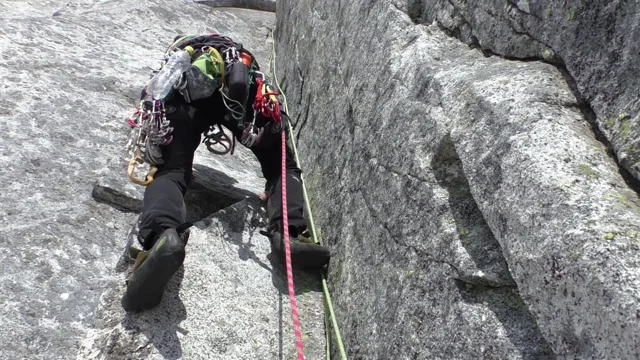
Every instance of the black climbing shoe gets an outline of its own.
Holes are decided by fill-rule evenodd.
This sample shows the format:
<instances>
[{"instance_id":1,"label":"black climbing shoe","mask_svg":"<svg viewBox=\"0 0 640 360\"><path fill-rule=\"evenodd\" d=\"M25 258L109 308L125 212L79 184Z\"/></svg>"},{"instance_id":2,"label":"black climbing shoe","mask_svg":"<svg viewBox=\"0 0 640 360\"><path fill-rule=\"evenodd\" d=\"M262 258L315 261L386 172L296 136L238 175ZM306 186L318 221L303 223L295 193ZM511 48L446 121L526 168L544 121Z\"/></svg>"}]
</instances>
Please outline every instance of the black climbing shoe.
<instances>
[{"instance_id":1,"label":"black climbing shoe","mask_svg":"<svg viewBox=\"0 0 640 360\"><path fill-rule=\"evenodd\" d=\"M175 229L168 229L163 232L154 245L149 251L141 251L137 253L133 271L128 281L127 288L125 293L122 298L121 303L124 309L128 312L140 311L152 308L158 305L161 301L167 284L170 279L183 263L185 258L185 243Z\"/></svg>"},{"instance_id":2,"label":"black climbing shoe","mask_svg":"<svg viewBox=\"0 0 640 360\"><path fill-rule=\"evenodd\" d=\"M324 267L330 261L330 250L326 247L310 242L301 241L300 238L296 238L290 237L290 250L292 266L304 269L316 269ZM272 251L276 253L282 262L284 262L286 258L285 251L285 245L282 236L279 231L274 231L270 237Z\"/></svg>"}]
</instances>

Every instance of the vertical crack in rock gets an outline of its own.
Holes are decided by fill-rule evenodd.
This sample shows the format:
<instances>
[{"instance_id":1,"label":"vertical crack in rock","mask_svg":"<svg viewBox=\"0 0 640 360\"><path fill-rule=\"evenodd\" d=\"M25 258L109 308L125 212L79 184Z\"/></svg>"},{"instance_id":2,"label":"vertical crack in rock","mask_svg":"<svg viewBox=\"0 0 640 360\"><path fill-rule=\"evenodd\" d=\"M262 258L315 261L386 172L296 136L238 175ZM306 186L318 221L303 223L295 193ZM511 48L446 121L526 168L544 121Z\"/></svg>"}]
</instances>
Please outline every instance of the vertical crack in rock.
<instances>
[{"instance_id":1,"label":"vertical crack in rock","mask_svg":"<svg viewBox=\"0 0 640 360\"><path fill-rule=\"evenodd\" d=\"M461 41L470 47L479 50L487 57L494 56L513 61L542 61L555 66L565 79L567 84L578 101L580 110L591 127L595 138L604 145L610 158L617 164L620 173L629 187L640 195L640 180L629 171L634 161L625 159L621 161L619 156L611 141L604 133L598 123L596 114L591 103L580 91L575 77L567 67L565 61L552 46L530 32L519 27L513 22L522 20L517 16L509 17L504 15L503 10L494 10L490 8L482 8L478 5L467 8L467 3L458 4L453 0L443 0L451 7L449 16L451 24L446 24L435 13L442 4L426 4L424 0L409 0L408 7L406 13L413 22L418 25L433 21L448 35ZM471 22L465 17L463 13L473 13L473 11L481 11L495 19L496 23L505 23L509 27L513 34L526 37L544 51L536 51L536 56L523 56L515 51L512 55L508 50L498 51L490 46L483 46ZM522 10L514 0L508 0L506 9L515 11L519 16L533 19L534 25L529 26L544 27L545 19L533 12ZM572 22L577 10L573 9L567 15L566 21ZM547 16L551 16L552 11L549 7L546 11ZM467 28L466 33L463 28Z\"/></svg>"},{"instance_id":2,"label":"vertical crack in rock","mask_svg":"<svg viewBox=\"0 0 640 360\"><path fill-rule=\"evenodd\" d=\"M302 106L303 110L298 113L298 116L302 118L303 119L299 120L300 126L297 126L297 122L296 125L297 129L298 129L296 137L296 142L299 142L302 131L307 123L309 119L310 105L312 95L310 92L307 96L307 99L304 106Z\"/></svg>"},{"instance_id":3,"label":"vertical crack in rock","mask_svg":"<svg viewBox=\"0 0 640 360\"><path fill-rule=\"evenodd\" d=\"M297 73L300 85L296 90L295 94L296 96L294 104L289 109L290 113L289 116L291 116L291 113L297 113L294 120L292 117L292 124L294 128L298 128L298 125L302 122L306 121L306 118L301 119L303 112L298 110L303 106L304 88L305 84L304 83L304 77L302 71L299 66L296 66ZM288 93L288 89L285 89L285 94ZM311 96L310 92L308 96Z\"/></svg>"},{"instance_id":4,"label":"vertical crack in rock","mask_svg":"<svg viewBox=\"0 0 640 360\"><path fill-rule=\"evenodd\" d=\"M431 163L436 181L448 192L448 202L452 218L450 219L455 225L460 242L472 260L476 268L485 274L484 275L466 274L471 283L489 286L503 285L516 286L515 282L511 276L507 262L504 256L500 245L485 220L471 192L470 187L459 156L449 135L447 135L440 142L438 150Z\"/></svg>"},{"instance_id":5,"label":"vertical crack in rock","mask_svg":"<svg viewBox=\"0 0 640 360\"><path fill-rule=\"evenodd\" d=\"M298 90L298 97L295 106L297 108L301 106L304 92L305 81L305 77L303 75L302 71L298 65L297 68L298 77L300 81L300 86Z\"/></svg>"},{"instance_id":6,"label":"vertical crack in rock","mask_svg":"<svg viewBox=\"0 0 640 360\"><path fill-rule=\"evenodd\" d=\"M564 78L567 84L577 101L577 107L583 115L584 119L588 122L596 140L603 144L606 150L607 155L612 158L616 165L619 173L622 177L629 188L633 189L636 193L640 195L640 180L633 176L621 163L618 156L615 151L611 142L604 134L597 123L597 117L589 102L583 97L578 89L576 81L567 69L562 59L558 56L556 56L557 61L551 64L555 66Z\"/></svg>"},{"instance_id":7,"label":"vertical crack in rock","mask_svg":"<svg viewBox=\"0 0 640 360\"><path fill-rule=\"evenodd\" d=\"M347 128L348 132L351 137L351 142L355 141L355 132L357 124L356 123L353 112L354 112L353 105L349 102L347 109L346 115L345 116L345 120L347 124Z\"/></svg>"},{"instance_id":8,"label":"vertical crack in rock","mask_svg":"<svg viewBox=\"0 0 640 360\"><path fill-rule=\"evenodd\" d=\"M505 332L509 339L517 348L521 349L523 355L522 359L529 360L554 360L556 357L551 347L542 334L535 319L522 299L516 287L503 287L499 288L465 283L456 279L456 284L464 301L469 304L482 304L489 307L495 314L506 331ZM531 348L532 343L536 344L537 348Z\"/></svg>"}]
</instances>

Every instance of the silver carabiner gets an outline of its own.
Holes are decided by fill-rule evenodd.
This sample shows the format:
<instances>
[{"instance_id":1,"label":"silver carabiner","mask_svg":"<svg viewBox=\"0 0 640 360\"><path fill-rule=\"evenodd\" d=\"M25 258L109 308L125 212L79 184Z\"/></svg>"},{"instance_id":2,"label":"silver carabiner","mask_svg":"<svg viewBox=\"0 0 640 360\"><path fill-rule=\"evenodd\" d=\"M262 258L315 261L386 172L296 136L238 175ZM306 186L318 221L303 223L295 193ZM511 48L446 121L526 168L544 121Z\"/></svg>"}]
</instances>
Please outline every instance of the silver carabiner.
<instances>
[{"instance_id":1,"label":"silver carabiner","mask_svg":"<svg viewBox=\"0 0 640 360\"><path fill-rule=\"evenodd\" d=\"M244 129L241 138L241 143L246 146L250 148L259 143L262 137L264 129L263 128L259 128L251 124Z\"/></svg>"}]
</instances>

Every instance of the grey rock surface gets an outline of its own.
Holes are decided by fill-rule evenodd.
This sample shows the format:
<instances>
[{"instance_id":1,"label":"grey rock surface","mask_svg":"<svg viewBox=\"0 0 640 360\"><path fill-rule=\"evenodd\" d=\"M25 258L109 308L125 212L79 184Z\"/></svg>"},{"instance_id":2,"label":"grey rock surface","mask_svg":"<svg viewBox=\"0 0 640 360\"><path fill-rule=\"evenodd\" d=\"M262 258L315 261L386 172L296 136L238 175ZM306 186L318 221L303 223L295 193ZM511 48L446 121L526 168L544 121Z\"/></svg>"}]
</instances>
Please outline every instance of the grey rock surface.
<instances>
[{"instance_id":1,"label":"grey rock surface","mask_svg":"<svg viewBox=\"0 0 640 360\"><path fill-rule=\"evenodd\" d=\"M549 64L488 58L435 27L414 24L398 1L311 2L279 1L277 29L278 74L298 131L301 159L317 222L334 255L330 269L330 283L345 344L352 359L388 358L393 359L599 359L603 358L634 359L640 355L636 314L640 308L637 228L640 223L637 195L624 183L617 166L597 139L562 74Z\"/></svg>"},{"instance_id":2,"label":"grey rock surface","mask_svg":"<svg viewBox=\"0 0 640 360\"><path fill-rule=\"evenodd\" d=\"M521 0L515 1L413 0L399 4L417 23L430 24L435 21L466 43L505 57L523 59L543 59L565 68L579 95L580 105L610 142L622 166L640 180L640 149L638 141L640 131L640 46L637 40L640 36L640 3L633 1L537 1Z\"/></svg>"},{"instance_id":3,"label":"grey rock surface","mask_svg":"<svg viewBox=\"0 0 640 360\"><path fill-rule=\"evenodd\" d=\"M458 69L450 74L451 83L465 84L461 86L442 86L441 99L446 113L456 121L452 129L451 138L460 155L474 196L487 222L501 244L513 275L526 302L532 310L542 331L557 353L569 357L596 359L605 358L632 359L640 356L638 313L640 309L640 262L637 257L640 247L637 235L640 225L640 208L637 194L627 187L615 163L606 153L602 144L598 143L575 105L575 99L566 88L548 73L548 67L538 64L523 68L494 63L479 69ZM495 86L508 79L508 85ZM529 82L528 86L517 86Z\"/></svg>"},{"instance_id":4,"label":"grey rock surface","mask_svg":"<svg viewBox=\"0 0 640 360\"><path fill-rule=\"evenodd\" d=\"M157 67L164 48L178 33L215 31L225 33L247 45L265 64L271 47L266 35L275 22L274 14L240 9L217 9L187 1L140 1L56 0L44 2L0 1L0 124L4 130L0 148L0 178L5 190L0 193L0 320L0 359L69 359L89 349L92 354L113 359L136 357L127 353L135 343L144 336L133 334L108 342L117 353L90 344L101 330L113 330L122 319L119 313L110 318L108 310L118 303L127 263L121 258L127 243L139 209L142 188L127 185L125 147L128 131L125 120L134 110L139 92L151 69ZM231 296L269 296L254 300L252 311L268 316L269 325L277 326L278 288L265 268L255 274L229 270L236 264L256 264L252 260L240 261L248 252L234 253L231 248L244 248L239 238L250 239L243 229L233 228L233 241L217 237L233 223L224 224L222 214L212 227L195 230L192 258L181 285L183 308L175 296L169 296L162 309L171 310L171 324L179 328L181 316L189 327L205 322L212 328L229 326L237 316L236 336L256 334L240 348L220 337L218 344L209 343L203 329L193 330L194 343L182 342L183 352L191 354L197 348L213 358L226 345L226 358L242 358L247 354L277 353L277 333L260 319L248 324L247 308L214 308L229 304ZM239 199L253 198L264 186L257 163L240 150L232 157L210 155L201 147L197 156L189 210L193 220L199 220ZM194 303L197 286L218 292L229 291L214 304ZM208 268L199 269L208 251L205 244L226 245L222 263L211 259ZM287 333L291 323L286 307L288 296L283 294L283 357L293 340ZM266 238L251 237L256 256L263 256L269 246ZM155 326L152 317L130 321L145 331ZM214 272L225 268L231 278L215 278ZM303 330L315 333L310 319L302 324ZM322 302L312 304L306 314L322 309ZM216 280L218 287L212 290L204 281ZM165 351L147 345L147 353ZM253 344L261 344L262 349L253 350ZM255 265L241 268L253 272ZM249 284L258 288L242 290ZM250 283L240 283L253 275ZM115 200L119 206L104 203Z\"/></svg>"}]
</instances>

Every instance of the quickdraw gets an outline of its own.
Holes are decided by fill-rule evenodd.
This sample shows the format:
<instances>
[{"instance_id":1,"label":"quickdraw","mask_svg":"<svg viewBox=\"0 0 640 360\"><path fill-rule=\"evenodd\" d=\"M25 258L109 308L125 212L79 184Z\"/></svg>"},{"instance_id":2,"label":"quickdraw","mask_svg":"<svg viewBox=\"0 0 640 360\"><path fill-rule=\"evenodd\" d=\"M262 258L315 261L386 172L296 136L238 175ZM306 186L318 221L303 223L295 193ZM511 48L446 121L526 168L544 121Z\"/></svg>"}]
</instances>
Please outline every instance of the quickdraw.
<instances>
[{"instance_id":1,"label":"quickdraw","mask_svg":"<svg viewBox=\"0 0 640 360\"><path fill-rule=\"evenodd\" d=\"M230 72L231 65L240 60L240 56L235 46L231 47L229 47L224 50L222 54L223 54L224 59L226 66L225 70L227 74L228 73Z\"/></svg>"},{"instance_id":2,"label":"quickdraw","mask_svg":"<svg viewBox=\"0 0 640 360\"><path fill-rule=\"evenodd\" d=\"M153 181L153 177L157 170L157 165L163 163L159 146L170 144L173 138L171 134L173 130L170 126L165 114L164 103L160 100L146 101L142 100L139 107L132 116L127 119L127 123L132 129L132 137L128 146L131 157L128 167L128 176L132 182L140 185L147 186ZM137 167L147 162L151 167L144 179L136 177L134 173ZM147 106L150 102L151 106Z\"/></svg>"},{"instance_id":3,"label":"quickdraw","mask_svg":"<svg viewBox=\"0 0 640 360\"><path fill-rule=\"evenodd\" d=\"M247 147L251 147L260 142L264 132L264 127L259 128L255 126L257 114L261 114L264 118L270 118L277 126L273 128L282 129L281 120L280 105L278 97L279 93L273 89L271 85L262 72L255 71L256 78L255 79L257 88L255 98L253 104L253 108L254 112L252 121L243 131L241 138L241 143Z\"/></svg>"},{"instance_id":4,"label":"quickdraw","mask_svg":"<svg viewBox=\"0 0 640 360\"><path fill-rule=\"evenodd\" d=\"M264 132L264 128L259 128L255 126L256 114L255 112L252 122L244 128L241 137L241 143L246 146L250 148L259 143L261 139Z\"/></svg>"}]
</instances>

